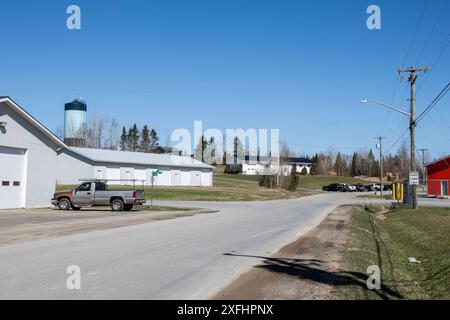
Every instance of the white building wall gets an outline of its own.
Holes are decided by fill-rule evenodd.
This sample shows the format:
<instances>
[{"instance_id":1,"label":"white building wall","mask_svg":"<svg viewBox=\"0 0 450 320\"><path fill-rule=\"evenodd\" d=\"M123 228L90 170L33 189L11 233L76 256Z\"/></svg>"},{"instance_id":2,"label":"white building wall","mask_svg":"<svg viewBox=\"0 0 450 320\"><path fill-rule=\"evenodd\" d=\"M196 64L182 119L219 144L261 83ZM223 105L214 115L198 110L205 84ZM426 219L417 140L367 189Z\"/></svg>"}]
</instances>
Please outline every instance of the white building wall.
<instances>
[{"instance_id":1,"label":"white building wall","mask_svg":"<svg viewBox=\"0 0 450 320\"><path fill-rule=\"evenodd\" d=\"M90 164L75 157L63 150L57 157L56 174L56 178L57 184L68 185L81 184L80 179L87 179L94 178L95 174L96 168Z\"/></svg>"},{"instance_id":2,"label":"white building wall","mask_svg":"<svg viewBox=\"0 0 450 320\"><path fill-rule=\"evenodd\" d=\"M26 163L24 166L25 180L25 207L29 208L38 207L42 207L51 205L51 199L55 190L56 180L55 170L56 162L56 152L57 148L49 139L27 122L19 115L14 111L2 103L0 103L0 121L7 123L5 128L0 130L0 146L25 149L26 151Z\"/></svg>"},{"instance_id":3,"label":"white building wall","mask_svg":"<svg viewBox=\"0 0 450 320\"><path fill-rule=\"evenodd\" d=\"M106 173L107 171L106 177L107 179L118 180L120 179L120 167L118 166L107 166L106 169Z\"/></svg>"},{"instance_id":4,"label":"white building wall","mask_svg":"<svg viewBox=\"0 0 450 320\"><path fill-rule=\"evenodd\" d=\"M212 186L213 182L213 180L212 171L202 171L201 174L201 186Z\"/></svg>"}]
</instances>

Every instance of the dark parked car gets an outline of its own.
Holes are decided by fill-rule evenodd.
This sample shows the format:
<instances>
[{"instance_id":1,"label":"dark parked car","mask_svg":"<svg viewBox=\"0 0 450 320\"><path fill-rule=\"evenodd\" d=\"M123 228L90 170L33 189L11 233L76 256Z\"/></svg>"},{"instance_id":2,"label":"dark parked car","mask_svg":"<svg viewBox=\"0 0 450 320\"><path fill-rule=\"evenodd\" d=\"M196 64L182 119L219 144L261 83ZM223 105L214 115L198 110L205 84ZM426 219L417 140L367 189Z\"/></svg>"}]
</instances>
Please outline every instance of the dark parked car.
<instances>
[{"instance_id":1,"label":"dark parked car","mask_svg":"<svg viewBox=\"0 0 450 320\"><path fill-rule=\"evenodd\" d=\"M356 184L356 191L359 192L364 192L366 190L364 185L362 184Z\"/></svg>"},{"instance_id":2,"label":"dark parked car","mask_svg":"<svg viewBox=\"0 0 450 320\"><path fill-rule=\"evenodd\" d=\"M323 187L322 190L325 191L343 192L346 192L347 190L346 186L342 184L338 183L334 183Z\"/></svg>"},{"instance_id":3,"label":"dark parked car","mask_svg":"<svg viewBox=\"0 0 450 320\"><path fill-rule=\"evenodd\" d=\"M383 186L383 190L386 191L391 191L392 189L392 184L386 184L384 185Z\"/></svg>"}]
</instances>

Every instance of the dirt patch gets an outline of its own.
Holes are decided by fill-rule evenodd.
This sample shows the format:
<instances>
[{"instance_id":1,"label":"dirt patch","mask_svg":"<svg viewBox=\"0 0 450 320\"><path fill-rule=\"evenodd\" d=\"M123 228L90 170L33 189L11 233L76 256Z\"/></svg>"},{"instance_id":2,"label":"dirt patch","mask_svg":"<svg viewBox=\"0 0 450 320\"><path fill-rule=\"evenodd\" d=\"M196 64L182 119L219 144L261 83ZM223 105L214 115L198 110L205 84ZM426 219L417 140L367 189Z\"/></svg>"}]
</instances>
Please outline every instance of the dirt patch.
<instances>
[{"instance_id":1,"label":"dirt patch","mask_svg":"<svg viewBox=\"0 0 450 320\"><path fill-rule=\"evenodd\" d=\"M202 210L198 209L189 211L166 211L162 212L154 211L144 211L112 212L108 210L97 210L89 209L78 211L62 211L51 209L19 209L0 211L0 246L13 244L30 241L70 235L81 233L110 229L162 220L191 216L199 214L213 213L218 211Z\"/></svg>"},{"instance_id":2,"label":"dirt patch","mask_svg":"<svg viewBox=\"0 0 450 320\"><path fill-rule=\"evenodd\" d=\"M333 292L336 285L343 285L354 282L354 275L341 270L342 254L350 235L351 219L351 206L341 206L328 215L326 219L316 228L292 243L283 248L270 257L259 257L263 262L252 268L217 294L213 299L336 299ZM228 254L242 259L250 256Z\"/></svg>"}]
</instances>

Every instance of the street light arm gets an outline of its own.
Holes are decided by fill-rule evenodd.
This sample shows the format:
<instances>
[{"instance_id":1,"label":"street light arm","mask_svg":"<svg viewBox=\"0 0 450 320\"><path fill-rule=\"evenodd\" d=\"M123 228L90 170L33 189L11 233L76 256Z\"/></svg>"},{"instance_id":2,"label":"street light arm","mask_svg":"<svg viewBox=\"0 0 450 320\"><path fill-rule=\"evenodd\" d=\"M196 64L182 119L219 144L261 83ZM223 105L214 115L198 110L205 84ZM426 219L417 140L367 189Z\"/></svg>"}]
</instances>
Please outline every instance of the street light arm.
<instances>
[{"instance_id":1,"label":"street light arm","mask_svg":"<svg viewBox=\"0 0 450 320\"><path fill-rule=\"evenodd\" d=\"M369 102L379 104L384 106L390 109L398 112L401 113L406 116L410 117L411 115L411 114L397 108L391 106L387 104L376 100L371 100L363 99L362 98L361 103L367 103Z\"/></svg>"}]
</instances>

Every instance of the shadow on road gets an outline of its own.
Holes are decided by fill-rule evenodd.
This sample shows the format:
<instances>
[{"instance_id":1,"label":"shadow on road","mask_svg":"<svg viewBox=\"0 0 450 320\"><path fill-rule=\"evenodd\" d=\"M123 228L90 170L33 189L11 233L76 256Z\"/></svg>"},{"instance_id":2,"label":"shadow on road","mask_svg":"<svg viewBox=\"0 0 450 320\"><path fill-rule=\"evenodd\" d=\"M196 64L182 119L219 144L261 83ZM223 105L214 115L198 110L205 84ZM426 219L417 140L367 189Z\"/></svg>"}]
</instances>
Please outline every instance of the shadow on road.
<instances>
[{"instance_id":1,"label":"shadow on road","mask_svg":"<svg viewBox=\"0 0 450 320\"><path fill-rule=\"evenodd\" d=\"M363 273L346 271L335 272L331 272L320 269L323 261L314 259L297 259L279 258L248 255L242 255L230 253L224 253L224 255L238 257L257 258L263 260L261 264L256 266L256 268L263 269L271 272L280 273L297 278L334 286L358 286L362 289L367 290L366 282L368 275ZM386 286L382 285L382 289L373 291L381 298L384 299L389 299L392 297L399 299L403 298L402 295Z\"/></svg>"}]
</instances>

